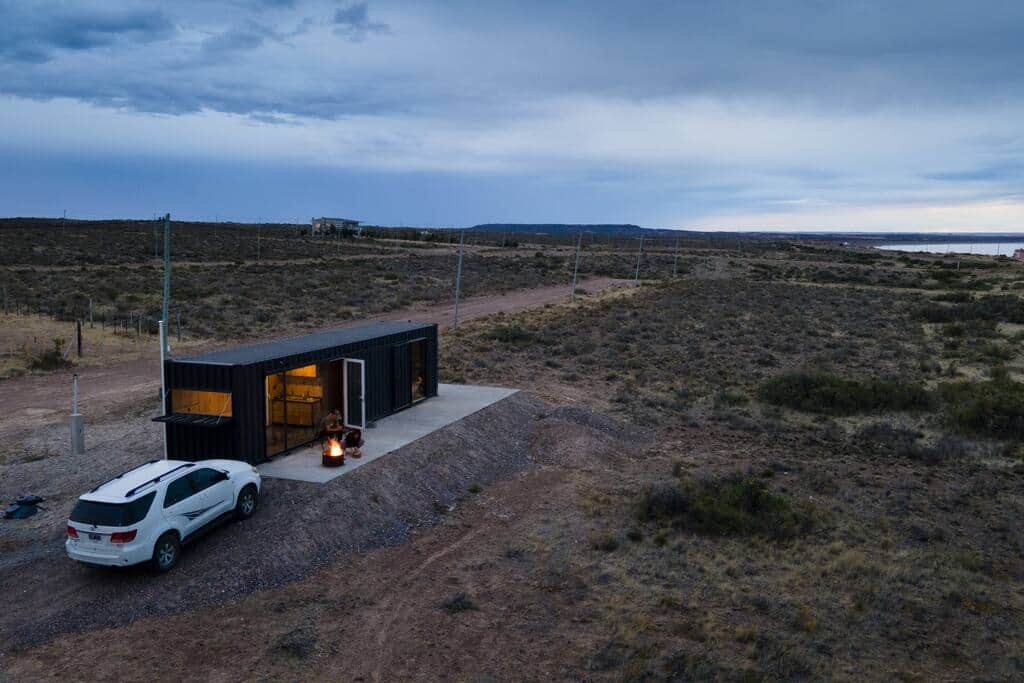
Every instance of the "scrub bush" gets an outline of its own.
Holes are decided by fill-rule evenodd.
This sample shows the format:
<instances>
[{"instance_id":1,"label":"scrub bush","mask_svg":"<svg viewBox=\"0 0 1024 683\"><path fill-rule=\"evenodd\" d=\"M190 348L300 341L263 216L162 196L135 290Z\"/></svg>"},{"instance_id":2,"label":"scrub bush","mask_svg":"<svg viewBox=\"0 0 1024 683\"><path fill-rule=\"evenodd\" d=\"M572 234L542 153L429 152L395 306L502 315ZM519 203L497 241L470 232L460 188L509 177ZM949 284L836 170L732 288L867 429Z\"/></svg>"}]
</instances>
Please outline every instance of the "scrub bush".
<instances>
[{"instance_id":1,"label":"scrub bush","mask_svg":"<svg viewBox=\"0 0 1024 683\"><path fill-rule=\"evenodd\" d=\"M997 375L995 379L979 382L955 382L942 384L937 391L945 404L945 414L949 426L957 431L999 438L1024 438L1024 384L1010 380L1004 375Z\"/></svg>"},{"instance_id":2,"label":"scrub bush","mask_svg":"<svg viewBox=\"0 0 1024 683\"><path fill-rule=\"evenodd\" d=\"M795 508L787 497L771 492L762 479L736 473L717 478L691 479L651 487L640 496L636 504L636 518L642 522L669 522L674 526L709 535L761 535L779 538L789 538L807 530L813 525L813 517L807 508Z\"/></svg>"},{"instance_id":3,"label":"scrub bush","mask_svg":"<svg viewBox=\"0 0 1024 683\"><path fill-rule=\"evenodd\" d=\"M861 381L842 378L823 371L797 371L776 376L763 383L758 392L760 398L768 403L810 412L838 415L845 415L883 410L898 410L911 411L929 409L932 404L931 396L921 384L872 377Z\"/></svg>"}]
</instances>

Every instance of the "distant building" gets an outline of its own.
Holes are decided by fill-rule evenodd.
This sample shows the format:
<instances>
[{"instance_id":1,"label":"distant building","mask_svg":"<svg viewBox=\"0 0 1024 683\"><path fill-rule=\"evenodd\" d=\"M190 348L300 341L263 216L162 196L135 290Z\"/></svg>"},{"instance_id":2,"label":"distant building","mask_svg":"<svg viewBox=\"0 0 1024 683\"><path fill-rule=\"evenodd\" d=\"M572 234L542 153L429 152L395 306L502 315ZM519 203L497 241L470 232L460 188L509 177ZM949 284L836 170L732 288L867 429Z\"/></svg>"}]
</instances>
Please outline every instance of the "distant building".
<instances>
[{"instance_id":1,"label":"distant building","mask_svg":"<svg viewBox=\"0 0 1024 683\"><path fill-rule=\"evenodd\" d=\"M336 230L347 229L355 229L359 226L360 221L350 219L340 218L321 217L319 218L313 218L311 222L311 234L315 235L330 232L332 227Z\"/></svg>"},{"instance_id":2,"label":"distant building","mask_svg":"<svg viewBox=\"0 0 1024 683\"><path fill-rule=\"evenodd\" d=\"M1016 249L1013 254L1013 259L1024 261L1024 249Z\"/></svg>"}]
</instances>

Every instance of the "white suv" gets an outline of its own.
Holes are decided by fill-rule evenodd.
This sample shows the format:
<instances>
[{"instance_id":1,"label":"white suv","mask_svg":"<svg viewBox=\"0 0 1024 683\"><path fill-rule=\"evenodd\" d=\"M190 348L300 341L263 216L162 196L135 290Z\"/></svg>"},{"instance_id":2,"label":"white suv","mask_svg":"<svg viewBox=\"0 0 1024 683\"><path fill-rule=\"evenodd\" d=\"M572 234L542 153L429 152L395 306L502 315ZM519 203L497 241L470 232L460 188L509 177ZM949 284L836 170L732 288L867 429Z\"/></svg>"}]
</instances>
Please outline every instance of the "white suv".
<instances>
[{"instance_id":1,"label":"white suv","mask_svg":"<svg viewBox=\"0 0 1024 683\"><path fill-rule=\"evenodd\" d=\"M125 566L146 562L157 572L167 571L178 561L181 544L193 538L197 532L231 514L242 520L255 513L261 482L257 469L247 463L231 460L208 460L193 462L154 460L119 475L81 496L71 514L67 526L66 551L72 559L92 565Z\"/></svg>"}]
</instances>

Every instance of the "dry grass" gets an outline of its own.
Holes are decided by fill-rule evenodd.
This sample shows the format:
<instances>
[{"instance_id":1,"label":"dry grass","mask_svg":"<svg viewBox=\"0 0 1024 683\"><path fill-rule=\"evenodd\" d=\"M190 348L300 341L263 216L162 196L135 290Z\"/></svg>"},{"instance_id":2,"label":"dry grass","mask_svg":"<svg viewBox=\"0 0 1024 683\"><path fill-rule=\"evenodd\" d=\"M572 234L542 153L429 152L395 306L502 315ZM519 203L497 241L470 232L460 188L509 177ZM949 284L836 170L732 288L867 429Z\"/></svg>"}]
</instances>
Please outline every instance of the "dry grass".
<instances>
[{"instance_id":1,"label":"dry grass","mask_svg":"<svg viewBox=\"0 0 1024 683\"><path fill-rule=\"evenodd\" d=\"M91 327L87 321L82 327L83 353L81 357L77 356L76 339L76 323L68 321L58 321L48 316L5 314L0 313L0 379L15 377L33 371L33 363L54 350L55 340L60 340L58 344L67 363L77 366L105 365L112 362L128 360L152 354L154 346L153 337L149 335L126 334L96 322ZM180 343L172 339L175 348L186 348L197 345L197 340L184 340Z\"/></svg>"},{"instance_id":2,"label":"dry grass","mask_svg":"<svg viewBox=\"0 0 1024 683\"><path fill-rule=\"evenodd\" d=\"M1024 674L1019 652L1024 650L1024 545L1017 529L1024 510L1024 467L1010 440L954 432L942 402L904 412L901 405L871 404L866 415L834 416L763 404L756 389L781 374L813 367L859 386L881 377L896 377L932 392L950 380L954 362L984 378L1021 364L1012 326L956 331L921 321L915 313L937 294L969 292L971 301L1018 276L1002 264L947 277L941 260L778 246L753 253L692 255L687 277L464 325L442 338L442 379L515 386L649 427L654 442L605 429L604 417L577 409L578 422L540 415L515 438L529 438L538 469L473 491L438 527L418 533L407 545L341 557L313 578L212 609L203 609L101 633L106 651L89 650L96 633L67 636L7 660L16 678L62 677L87 665L99 675L170 675L187 665L199 677L372 679L383 672L395 678L662 680L869 680L1012 679ZM637 501L658 487L683 494L660 513L637 517ZM233 652L231 669L217 656L189 663L178 645L200 641L214 653ZM980 345L994 340L1013 355L985 353ZM961 391L978 400L977 379L972 384ZM940 305L965 304L958 294Z\"/></svg>"}]
</instances>

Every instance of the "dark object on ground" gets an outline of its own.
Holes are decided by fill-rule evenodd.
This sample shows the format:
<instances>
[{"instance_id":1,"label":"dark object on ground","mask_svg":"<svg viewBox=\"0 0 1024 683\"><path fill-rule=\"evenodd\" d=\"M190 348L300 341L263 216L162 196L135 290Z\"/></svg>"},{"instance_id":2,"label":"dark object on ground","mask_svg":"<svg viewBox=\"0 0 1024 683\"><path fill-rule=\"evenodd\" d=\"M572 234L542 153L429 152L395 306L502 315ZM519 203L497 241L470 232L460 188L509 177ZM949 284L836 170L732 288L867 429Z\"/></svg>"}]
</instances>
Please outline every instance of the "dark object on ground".
<instances>
[{"instance_id":1,"label":"dark object on ground","mask_svg":"<svg viewBox=\"0 0 1024 683\"><path fill-rule=\"evenodd\" d=\"M3 515L4 519L25 519L35 514L40 510L39 505L44 499L42 497L34 495L25 495L20 497L6 508Z\"/></svg>"},{"instance_id":2,"label":"dark object on ground","mask_svg":"<svg viewBox=\"0 0 1024 683\"><path fill-rule=\"evenodd\" d=\"M479 609L473 601L462 592L459 592L442 602L441 608L450 613L454 613Z\"/></svg>"}]
</instances>

